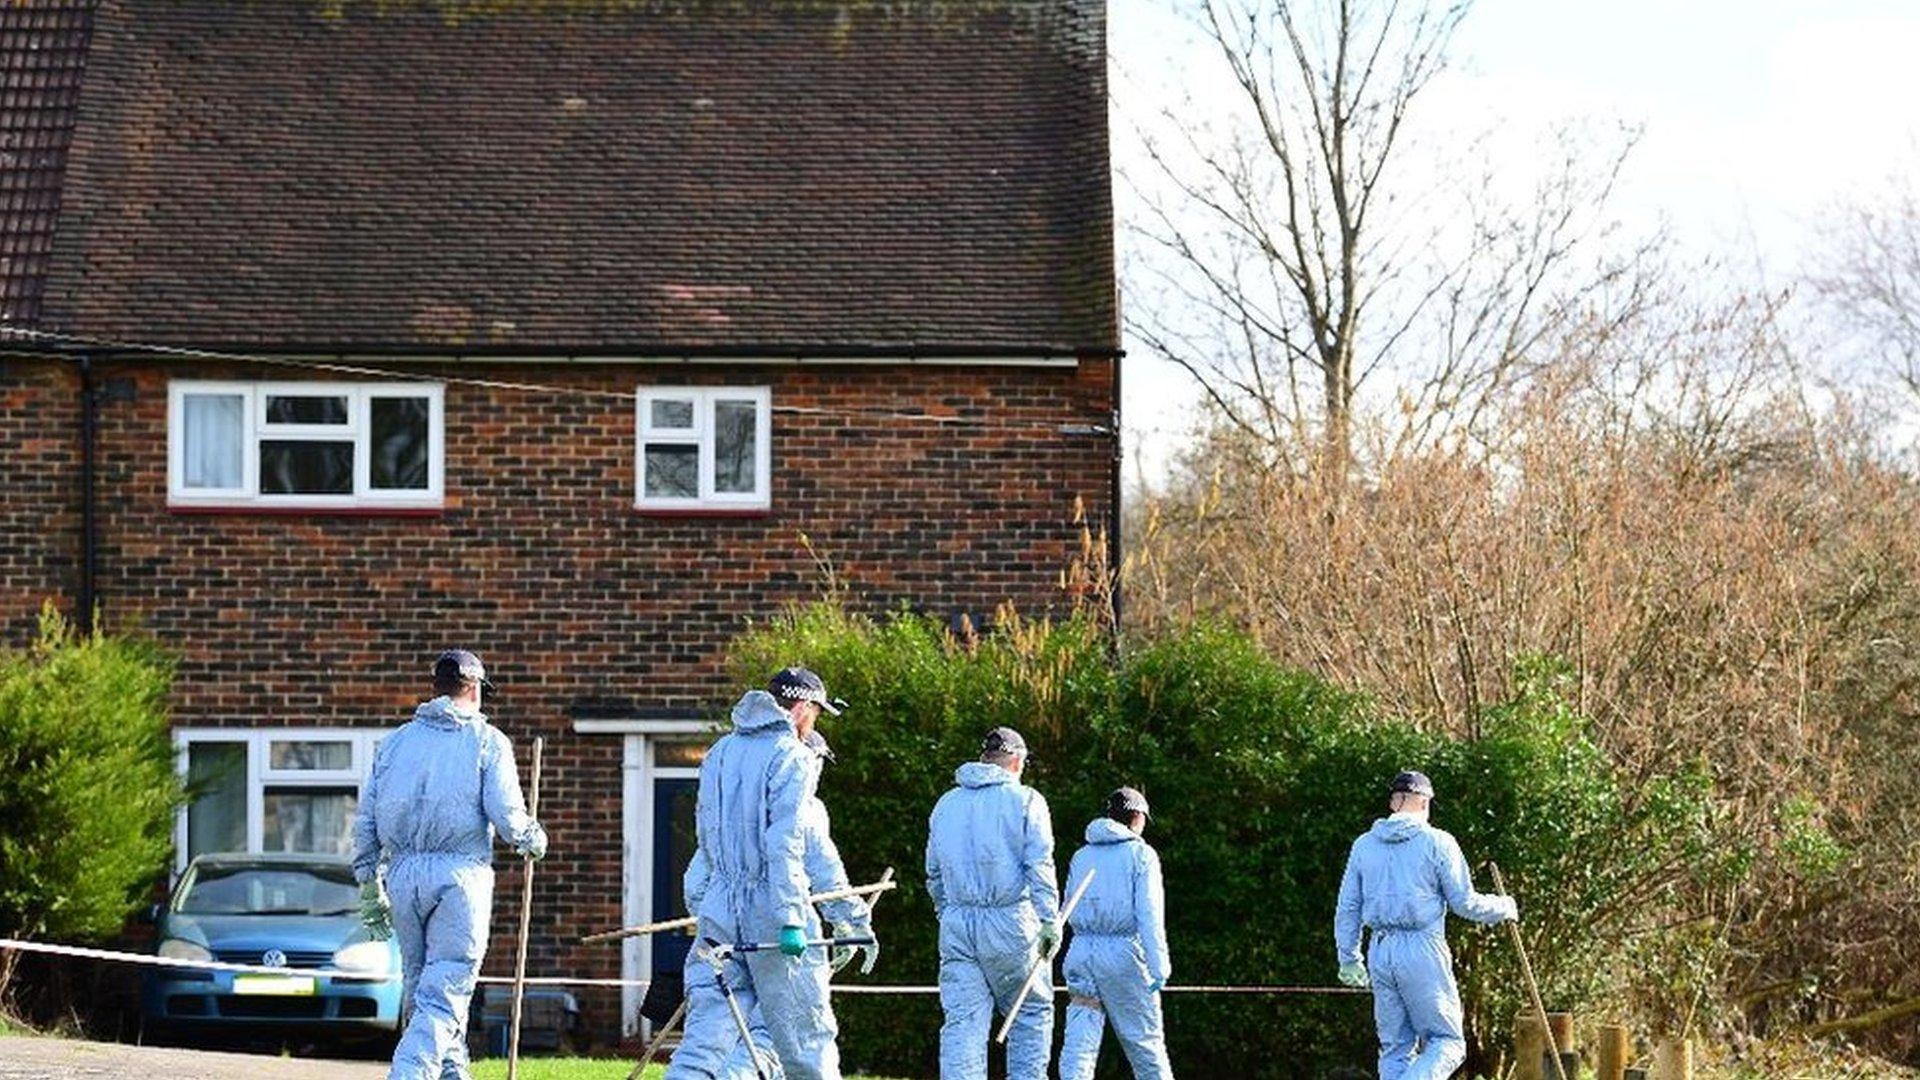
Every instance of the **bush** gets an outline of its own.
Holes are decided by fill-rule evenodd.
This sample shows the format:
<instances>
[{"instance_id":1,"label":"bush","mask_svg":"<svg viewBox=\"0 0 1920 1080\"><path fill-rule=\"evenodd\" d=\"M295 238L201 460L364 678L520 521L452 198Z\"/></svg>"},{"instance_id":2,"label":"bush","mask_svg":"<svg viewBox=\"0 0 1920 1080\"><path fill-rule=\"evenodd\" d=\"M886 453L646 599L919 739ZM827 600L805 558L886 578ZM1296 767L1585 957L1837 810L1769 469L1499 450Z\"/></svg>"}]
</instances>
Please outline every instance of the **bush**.
<instances>
[{"instance_id":1,"label":"bush","mask_svg":"<svg viewBox=\"0 0 1920 1080\"><path fill-rule=\"evenodd\" d=\"M0 847L0 934L67 941L101 940L117 935L166 868L175 812L183 793L175 773L165 702L171 679L171 664L151 645L125 638L78 634L50 607L42 612L38 641L25 653L0 656Z\"/></svg>"},{"instance_id":2,"label":"bush","mask_svg":"<svg viewBox=\"0 0 1920 1080\"><path fill-rule=\"evenodd\" d=\"M839 758L822 783L838 843L857 881L894 865L904 884L877 913L888 982L932 983L937 970L936 931L921 879L927 816L958 764L975 758L983 731L1000 723L1021 729L1034 752L1028 779L1050 799L1061 870L1112 787L1138 785L1155 806L1148 837L1160 850L1167 875L1175 983L1332 984L1331 914L1349 843L1383 812L1385 781L1401 767L1425 766L1440 789L1435 823L1457 834L1470 859L1497 859L1524 905L1532 957L1556 1007L1574 1007L1623 990L1635 973L1595 959L1628 932L1629 917L1691 875L1739 872L1737 849L1715 843L1717 820L1698 770L1634 781L1615 773L1564 698L1564 670L1549 661L1529 662L1515 699L1488 710L1477 736L1450 740L1377 716L1370 701L1277 665L1243 634L1214 626L1191 626L1119 653L1094 622L1028 623L1007 612L986 636L957 638L928 620L905 614L875 622L816 605L748 633L734 653L745 680L789 662L812 665L854 708L823 726ZM1270 1075L1279 1061L1290 1075L1322 1075L1340 1066L1372 1066L1371 1004L1362 996L1171 996L1166 1000L1171 1052L1180 1069L1200 1075ZM877 1072L923 1072L937 1051L938 1006L842 996L842 1050L850 1065ZM1475 1064L1486 1070L1517 1004L1518 975L1503 935L1456 925L1452 931L1468 1003ZM1104 1075L1126 1074L1110 1047Z\"/></svg>"}]
</instances>

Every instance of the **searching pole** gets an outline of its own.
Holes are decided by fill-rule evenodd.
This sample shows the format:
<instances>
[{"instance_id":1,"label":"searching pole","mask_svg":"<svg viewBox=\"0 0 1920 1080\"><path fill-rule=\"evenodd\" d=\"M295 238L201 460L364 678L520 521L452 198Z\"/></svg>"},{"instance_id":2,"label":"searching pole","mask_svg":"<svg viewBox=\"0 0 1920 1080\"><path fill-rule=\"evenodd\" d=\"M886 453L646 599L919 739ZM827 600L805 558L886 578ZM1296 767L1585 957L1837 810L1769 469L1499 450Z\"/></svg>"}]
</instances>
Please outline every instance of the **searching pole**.
<instances>
[{"instance_id":1,"label":"searching pole","mask_svg":"<svg viewBox=\"0 0 1920 1080\"><path fill-rule=\"evenodd\" d=\"M995 1037L996 1042L1004 1044L1022 1006L1032 991L1043 966L1050 966L1054 957L1054 953L1044 953L1034 958L1020 991ZM1057 922L1064 932L1068 919L1080 901L1095 875L1095 870L1089 869L1086 876L1057 915Z\"/></svg>"},{"instance_id":2,"label":"searching pole","mask_svg":"<svg viewBox=\"0 0 1920 1080\"><path fill-rule=\"evenodd\" d=\"M1554 1068L1559 1080L1568 1080L1565 1066L1561 1059L1558 1041L1547 1018L1542 998L1525 950L1517 918L1507 924L1519 959L1523 976L1532 1006L1545 1034ZM1497 864L1489 863L1496 888L1502 895L1511 897Z\"/></svg>"},{"instance_id":3,"label":"searching pole","mask_svg":"<svg viewBox=\"0 0 1920 1080\"><path fill-rule=\"evenodd\" d=\"M524 861L522 898L518 931L516 963L511 1008L510 1037L507 1080L517 1080L517 1071L530 923L534 861L529 854ZM544 737L535 737L528 815L537 822L538 817Z\"/></svg>"}]
</instances>

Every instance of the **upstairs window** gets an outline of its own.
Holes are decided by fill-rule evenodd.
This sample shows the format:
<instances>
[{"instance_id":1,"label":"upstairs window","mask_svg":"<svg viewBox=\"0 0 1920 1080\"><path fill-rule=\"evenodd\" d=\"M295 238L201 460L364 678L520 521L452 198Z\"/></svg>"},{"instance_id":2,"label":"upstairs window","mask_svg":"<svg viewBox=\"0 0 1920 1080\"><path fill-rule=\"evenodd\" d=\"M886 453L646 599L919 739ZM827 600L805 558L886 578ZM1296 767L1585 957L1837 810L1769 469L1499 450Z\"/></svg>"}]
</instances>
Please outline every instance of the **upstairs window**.
<instances>
[{"instance_id":1,"label":"upstairs window","mask_svg":"<svg viewBox=\"0 0 1920 1080\"><path fill-rule=\"evenodd\" d=\"M169 500L177 506L438 508L443 498L443 388L437 384L262 383L175 381L169 387Z\"/></svg>"},{"instance_id":2,"label":"upstairs window","mask_svg":"<svg viewBox=\"0 0 1920 1080\"><path fill-rule=\"evenodd\" d=\"M642 388L637 395L637 506L643 509L762 510L770 507L771 438L769 388L673 388Z\"/></svg>"}]
</instances>

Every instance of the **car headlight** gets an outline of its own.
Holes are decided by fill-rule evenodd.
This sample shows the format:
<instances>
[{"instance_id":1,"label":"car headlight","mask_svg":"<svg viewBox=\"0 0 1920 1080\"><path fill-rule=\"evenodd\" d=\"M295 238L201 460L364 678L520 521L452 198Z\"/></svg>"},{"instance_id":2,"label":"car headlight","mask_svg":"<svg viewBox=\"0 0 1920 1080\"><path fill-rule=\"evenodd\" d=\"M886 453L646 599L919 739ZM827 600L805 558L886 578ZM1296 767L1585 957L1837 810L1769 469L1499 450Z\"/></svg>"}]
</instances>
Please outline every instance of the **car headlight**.
<instances>
[{"instance_id":1,"label":"car headlight","mask_svg":"<svg viewBox=\"0 0 1920 1080\"><path fill-rule=\"evenodd\" d=\"M185 961L204 962L212 961L213 957L207 948L197 943L177 938L167 938L160 944L157 954L162 958Z\"/></svg>"},{"instance_id":2,"label":"car headlight","mask_svg":"<svg viewBox=\"0 0 1920 1080\"><path fill-rule=\"evenodd\" d=\"M386 942L366 941L344 947L334 954L333 965L337 970L370 974L383 974L389 972L391 965L391 948Z\"/></svg>"}]
</instances>

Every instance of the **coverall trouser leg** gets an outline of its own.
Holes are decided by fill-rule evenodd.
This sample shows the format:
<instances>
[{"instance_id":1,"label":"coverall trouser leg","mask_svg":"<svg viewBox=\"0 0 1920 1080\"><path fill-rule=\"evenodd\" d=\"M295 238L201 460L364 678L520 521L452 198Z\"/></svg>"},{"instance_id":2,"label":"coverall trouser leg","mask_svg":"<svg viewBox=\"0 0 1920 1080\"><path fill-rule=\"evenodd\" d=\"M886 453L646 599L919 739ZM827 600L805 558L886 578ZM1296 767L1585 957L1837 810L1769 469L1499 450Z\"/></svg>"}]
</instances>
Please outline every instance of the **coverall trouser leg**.
<instances>
[{"instance_id":1,"label":"coverall trouser leg","mask_svg":"<svg viewBox=\"0 0 1920 1080\"><path fill-rule=\"evenodd\" d=\"M1451 955L1443 935L1436 931L1376 933L1369 950L1368 962L1374 990L1376 1020L1381 1047L1380 1072L1381 1080L1445 1080L1459 1070L1465 1059L1462 1007L1451 965Z\"/></svg>"},{"instance_id":2,"label":"coverall trouser leg","mask_svg":"<svg viewBox=\"0 0 1920 1080\"><path fill-rule=\"evenodd\" d=\"M395 932L402 953L404 997L409 1018L393 1057L389 1080L464 1080L467 1076L466 1029L468 1012L489 934L494 877L490 865L425 855L396 861L387 879Z\"/></svg>"}]
</instances>

